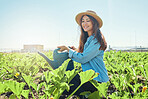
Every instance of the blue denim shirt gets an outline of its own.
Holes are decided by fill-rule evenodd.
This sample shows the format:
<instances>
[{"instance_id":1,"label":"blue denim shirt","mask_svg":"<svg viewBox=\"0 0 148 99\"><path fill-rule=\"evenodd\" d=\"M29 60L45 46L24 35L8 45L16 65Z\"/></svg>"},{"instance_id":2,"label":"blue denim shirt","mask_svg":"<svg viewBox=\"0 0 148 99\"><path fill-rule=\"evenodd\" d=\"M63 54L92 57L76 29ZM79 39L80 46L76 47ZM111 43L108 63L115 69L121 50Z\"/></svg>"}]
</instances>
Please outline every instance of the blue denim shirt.
<instances>
[{"instance_id":1,"label":"blue denim shirt","mask_svg":"<svg viewBox=\"0 0 148 99\"><path fill-rule=\"evenodd\" d=\"M86 43L85 42L83 53L79 53L75 51L70 49L69 52L69 57L74 61L81 63L82 69L84 71L92 69L93 70L98 73L100 74L95 78L93 79L98 81L101 82L105 82L109 81L108 74L104 63L103 60L104 51L103 50L99 50L100 46L100 43L96 41L98 40L95 38L94 40L94 35L90 35L92 36L88 37Z\"/></svg>"}]
</instances>

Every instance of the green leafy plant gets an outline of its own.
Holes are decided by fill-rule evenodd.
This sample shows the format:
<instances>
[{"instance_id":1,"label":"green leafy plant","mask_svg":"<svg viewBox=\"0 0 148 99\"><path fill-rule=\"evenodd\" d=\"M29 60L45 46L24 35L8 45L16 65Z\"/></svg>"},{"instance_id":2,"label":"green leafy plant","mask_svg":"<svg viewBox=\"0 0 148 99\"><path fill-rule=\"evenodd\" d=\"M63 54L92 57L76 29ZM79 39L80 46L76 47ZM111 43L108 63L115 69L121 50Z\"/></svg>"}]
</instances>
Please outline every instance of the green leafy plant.
<instances>
[{"instance_id":1,"label":"green leafy plant","mask_svg":"<svg viewBox=\"0 0 148 99\"><path fill-rule=\"evenodd\" d=\"M5 81L5 83L4 83L14 94L15 96L16 94L17 98L20 98L21 94L23 90L23 88L25 85L25 83L24 82L20 83L19 82L8 80L10 81Z\"/></svg>"},{"instance_id":2,"label":"green leafy plant","mask_svg":"<svg viewBox=\"0 0 148 99\"><path fill-rule=\"evenodd\" d=\"M81 86L85 83L92 80L93 79L99 75L96 73L94 73L96 72L92 70L88 70L84 72L80 72L79 74L81 83L73 92L72 94L71 92L71 96L70 94L67 99L69 99Z\"/></svg>"},{"instance_id":3,"label":"green leafy plant","mask_svg":"<svg viewBox=\"0 0 148 99\"><path fill-rule=\"evenodd\" d=\"M76 68L71 71L66 71L66 67L69 60L68 60L61 65L58 69L54 70L52 70L46 61L35 53L0 53L0 95L4 95L10 92L14 92L9 97L10 99L19 98L25 97L26 99L31 97L32 98L47 99L51 97L55 98L53 99L58 99L62 93L66 90L70 90L70 85L71 87L70 81L78 74L80 75L81 83L79 87L75 89L75 91L67 98L70 98L75 92L77 90L81 87L80 86L89 81L93 82L93 78L97 76L97 74L92 71L87 71L83 72L82 73L80 64L76 62L74 62L74 67ZM86 95L91 99L91 97L120 98L144 98L148 97L148 91L143 92L142 89L144 86L148 86L148 52L129 52L115 51L111 51L109 52L105 52L104 55L104 62L108 71L109 76L110 80L108 83L97 84L93 83L95 84L98 91L94 92L95 93L85 92L81 94ZM46 55L52 59L52 50L47 53L45 52ZM110 87L112 86L114 91L110 93Z\"/></svg>"}]
</instances>

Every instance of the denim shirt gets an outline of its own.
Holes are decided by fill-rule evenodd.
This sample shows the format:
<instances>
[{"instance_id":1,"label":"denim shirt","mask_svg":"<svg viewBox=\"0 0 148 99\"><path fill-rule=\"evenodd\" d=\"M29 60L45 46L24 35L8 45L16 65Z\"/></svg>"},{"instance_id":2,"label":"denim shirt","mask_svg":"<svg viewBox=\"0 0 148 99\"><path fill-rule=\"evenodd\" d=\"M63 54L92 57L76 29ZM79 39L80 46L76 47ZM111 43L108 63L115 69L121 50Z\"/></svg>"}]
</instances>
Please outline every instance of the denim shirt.
<instances>
[{"instance_id":1,"label":"denim shirt","mask_svg":"<svg viewBox=\"0 0 148 99\"><path fill-rule=\"evenodd\" d=\"M81 63L82 69L84 71L90 70L91 69L95 71L96 73L100 73L99 74L96 78L93 79L98 81L101 82L105 82L109 81L108 74L104 63L103 60L104 51L103 50L99 50L100 46L100 43L96 41L98 40L95 37L94 39L94 35L90 35L92 36L88 37L86 43L85 42L83 53L79 53L71 49L69 49L69 56L72 60L77 62L80 63Z\"/></svg>"}]
</instances>

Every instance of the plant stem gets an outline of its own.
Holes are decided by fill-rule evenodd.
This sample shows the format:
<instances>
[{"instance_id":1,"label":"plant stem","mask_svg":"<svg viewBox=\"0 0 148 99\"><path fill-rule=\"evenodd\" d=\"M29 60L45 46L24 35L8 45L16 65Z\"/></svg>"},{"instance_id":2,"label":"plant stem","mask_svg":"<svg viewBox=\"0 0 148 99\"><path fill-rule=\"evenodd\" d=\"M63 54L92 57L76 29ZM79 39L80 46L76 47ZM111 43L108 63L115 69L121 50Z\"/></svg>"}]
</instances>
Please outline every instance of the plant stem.
<instances>
[{"instance_id":1,"label":"plant stem","mask_svg":"<svg viewBox=\"0 0 148 99\"><path fill-rule=\"evenodd\" d=\"M67 99L68 99L79 89L82 85L83 84L80 84L68 97Z\"/></svg>"},{"instance_id":2,"label":"plant stem","mask_svg":"<svg viewBox=\"0 0 148 99\"><path fill-rule=\"evenodd\" d=\"M30 87L30 89L31 93L33 97L33 99L35 99L33 92L31 89Z\"/></svg>"}]
</instances>

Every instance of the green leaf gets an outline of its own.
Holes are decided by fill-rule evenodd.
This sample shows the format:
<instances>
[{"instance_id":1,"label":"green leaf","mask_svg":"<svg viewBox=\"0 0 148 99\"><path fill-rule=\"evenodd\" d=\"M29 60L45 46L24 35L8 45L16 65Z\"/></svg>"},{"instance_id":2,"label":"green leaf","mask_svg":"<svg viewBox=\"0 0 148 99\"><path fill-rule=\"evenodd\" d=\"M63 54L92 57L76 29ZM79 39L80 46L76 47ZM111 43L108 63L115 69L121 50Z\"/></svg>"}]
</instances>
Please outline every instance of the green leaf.
<instances>
[{"instance_id":1,"label":"green leaf","mask_svg":"<svg viewBox=\"0 0 148 99\"><path fill-rule=\"evenodd\" d=\"M98 76L97 72L96 74L95 71L91 70L86 70L88 71L82 72L79 73L80 77L81 83L68 97L67 99L69 99L81 86L85 83L92 80L94 78Z\"/></svg>"},{"instance_id":2,"label":"green leaf","mask_svg":"<svg viewBox=\"0 0 148 99\"><path fill-rule=\"evenodd\" d=\"M45 94L49 96L49 98L55 89L55 87L53 87L47 90L43 90L44 93L45 91Z\"/></svg>"},{"instance_id":3,"label":"green leaf","mask_svg":"<svg viewBox=\"0 0 148 99\"><path fill-rule=\"evenodd\" d=\"M148 63L144 65L144 67L147 79L148 79Z\"/></svg>"},{"instance_id":4,"label":"green leaf","mask_svg":"<svg viewBox=\"0 0 148 99\"><path fill-rule=\"evenodd\" d=\"M39 99L47 99L45 97L45 93L43 96L39 96Z\"/></svg>"},{"instance_id":5,"label":"green leaf","mask_svg":"<svg viewBox=\"0 0 148 99\"><path fill-rule=\"evenodd\" d=\"M68 83L81 71L73 69L72 71L67 71L65 72L66 76L68 79Z\"/></svg>"},{"instance_id":6,"label":"green leaf","mask_svg":"<svg viewBox=\"0 0 148 99\"><path fill-rule=\"evenodd\" d=\"M11 94L9 98L10 99L17 99L16 95L15 94Z\"/></svg>"},{"instance_id":7,"label":"green leaf","mask_svg":"<svg viewBox=\"0 0 148 99\"><path fill-rule=\"evenodd\" d=\"M134 87L129 83L126 84L133 90L134 93Z\"/></svg>"},{"instance_id":8,"label":"green leaf","mask_svg":"<svg viewBox=\"0 0 148 99\"><path fill-rule=\"evenodd\" d=\"M143 85L141 84L135 84L134 87L135 89L134 93L137 93L138 88Z\"/></svg>"},{"instance_id":9,"label":"green leaf","mask_svg":"<svg viewBox=\"0 0 148 99\"><path fill-rule=\"evenodd\" d=\"M30 86L32 86L37 92L37 84L33 83L31 83Z\"/></svg>"},{"instance_id":10,"label":"green leaf","mask_svg":"<svg viewBox=\"0 0 148 99\"><path fill-rule=\"evenodd\" d=\"M51 72L47 71L48 72L44 72L46 82L47 82L48 84L51 79L53 75Z\"/></svg>"},{"instance_id":11,"label":"green leaf","mask_svg":"<svg viewBox=\"0 0 148 99\"><path fill-rule=\"evenodd\" d=\"M6 88L8 87L4 84L5 83L0 82L0 94L4 93Z\"/></svg>"},{"instance_id":12,"label":"green leaf","mask_svg":"<svg viewBox=\"0 0 148 99\"><path fill-rule=\"evenodd\" d=\"M23 89L25 85L25 83L23 83L25 82L19 83L15 81L9 81L11 80L7 81L4 83L8 86L6 87L9 87L14 94L19 98Z\"/></svg>"},{"instance_id":13,"label":"green leaf","mask_svg":"<svg viewBox=\"0 0 148 99\"><path fill-rule=\"evenodd\" d=\"M105 97L107 97L108 86L109 82L105 83L107 82L101 83L99 83L95 80L91 80L93 81L90 81L98 90L100 94L101 94Z\"/></svg>"},{"instance_id":14,"label":"green leaf","mask_svg":"<svg viewBox=\"0 0 148 99\"><path fill-rule=\"evenodd\" d=\"M22 77L23 77L25 81L28 85L30 88L30 86L33 81L32 82L32 77L30 76L25 75L27 74L22 73Z\"/></svg>"},{"instance_id":15,"label":"green leaf","mask_svg":"<svg viewBox=\"0 0 148 99\"><path fill-rule=\"evenodd\" d=\"M99 82L99 86L96 88L98 89L100 93L103 93L101 94L105 97L107 97L107 90L108 86L107 88L107 83L102 83L100 84Z\"/></svg>"},{"instance_id":16,"label":"green leaf","mask_svg":"<svg viewBox=\"0 0 148 99\"><path fill-rule=\"evenodd\" d=\"M70 90L70 86L65 82L63 82L63 84L62 82L60 86L62 87L60 88L61 90L62 93L65 89L68 91Z\"/></svg>"},{"instance_id":17,"label":"green leaf","mask_svg":"<svg viewBox=\"0 0 148 99\"><path fill-rule=\"evenodd\" d=\"M96 91L92 93L88 96L88 99L100 99L101 97L99 95L99 91Z\"/></svg>"},{"instance_id":18,"label":"green leaf","mask_svg":"<svg viewBox=\"0 0 148 99\"><path fill-rule=\"evenodd\" d=\"M28 99L29 90L23 90L21 94L23 96Z\"/></svg>"},{"instance_id":19,"label":"green leaf","mask_svg":"<svg viewBox=\"0 0 148 99\"><path fill-rule=\"evenodd\" d=\"M43 82L39 84L38 84L37 88L37 92L39 92L39 90L40 90L42 86L45 86L43 85L47 83Z\"/></svg>"},{"instance_id":20,"label":"green leaf","mask_svg":"<svg viewBox=\"0 0 148 99\"><path fill-rule=\"evenodd\" d=\"M116 95L118 94L115 92L110 95L108 96L112 99L121 99L121 97Z\"/></svg>"},{"instance_id":21,"label":"green leaf","mask_svg":"<svg viewBox=\"0 0 148 99\"><path fill-rule=\"evenodd\" d=\"M84 96L84 94L87 99L88 97L91 93L90 91L89 91L86 91L82 92L79 94Z\"/></svg>"},{"instance_id":22,"label":"green leaf","mask_svg":"<svg viewBox=\"0 0 148 99\"><path fill-rule=\"evenodd\" d=\"M53 87L55 88L55 86L51 84L47 84L45 82L43 86L45 87L45 90L48 90Z\"/></svg>"},{"instance_id":23,"label":"green leaf","mask_svg":"<svg viewBox=\"0 0 148 99\"><path fill-rule=\"evenodd\" d=\"M98 76L97 72L96 74L95 71L91 70L86 70L88 71L82 72L79 73L81 82L81 85L89 81Z\"/></svg>"}]
</instances>

